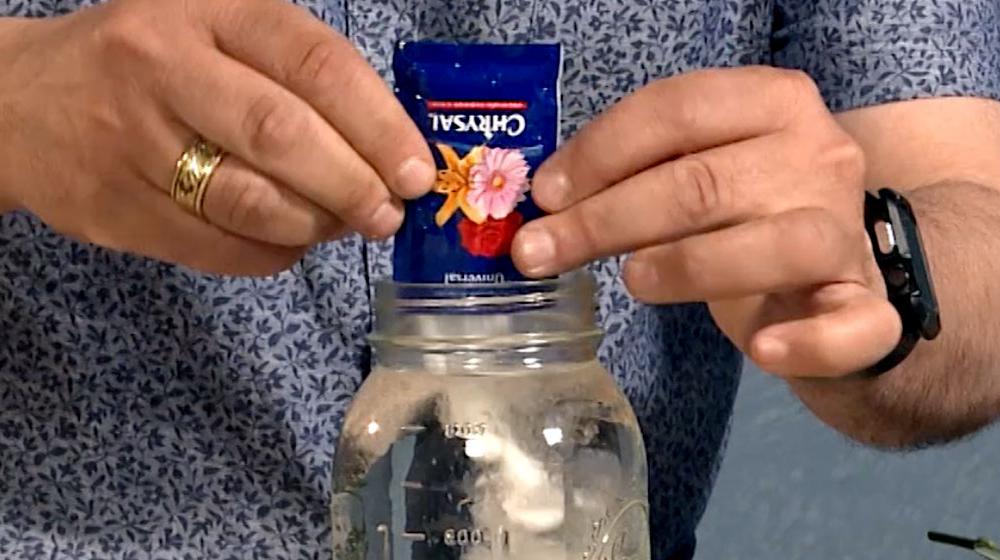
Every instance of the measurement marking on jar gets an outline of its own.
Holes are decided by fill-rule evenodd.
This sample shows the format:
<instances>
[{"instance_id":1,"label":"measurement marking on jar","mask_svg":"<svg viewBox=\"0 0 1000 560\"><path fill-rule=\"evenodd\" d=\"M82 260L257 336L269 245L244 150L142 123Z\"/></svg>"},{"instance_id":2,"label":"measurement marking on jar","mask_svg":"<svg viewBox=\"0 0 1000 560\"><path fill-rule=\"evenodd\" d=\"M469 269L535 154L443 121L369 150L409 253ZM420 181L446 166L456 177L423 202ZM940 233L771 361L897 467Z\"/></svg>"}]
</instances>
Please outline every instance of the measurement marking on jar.
<instances>
[{"instance_id":1,"label":"measurement marking on jar","mask_svg":"<svg viewBox=\"0 0 1000 560\"><path fill-rule=\"evenodd\" d=\"M504 560L509 558L510 547L509 538L509 534L503 526L497 528L496 537L496 541L492 546L493 560Z\"/></svg>"},{"instance_id":2,"label":"measurement marking on jar","mask_svg":"<svg viewBox=\"0 0 1000 560\"><path fill-rule=\"evenodd\" d=\"M400 431L413 434L420 433L427 430L426 426L412 425L409 425L400 427Z\"/></svg>"},{"instance_id":3,"label":"measurement marking on jar","mask_svg":"<svg viewBox=\"0 0 1000 560\"><path fill-rule=\"evenodd\" d=\"M453 439L457 438L464 439L479 437L486 435L487 429L487 424L483 422L477 423L467 423L453 423L444 425L444 436L449 439Z\"/></svg>"},{"instance_id":4,"label":"measurement marking on jar","mask_svg":"<svg viewBox=\"0 0 1000 560\"><path fill-rule=\"evenodd\" d=\"M479 529L447 529L444 533L443 541L446 546L453 547L458 546L462 547L471 546L477 546L483 544L486 540L486 531Z\"/></svg>"},{"instance_id":5,"label":"measurement marking on jar","mask_svg":"<svg viewBox=\"0 0 1000 560\"><path fill-rule=\"evenodd\" d=\"M417 533L405 532L400 535L403 539L412 541L417 542L423 542L427 540L427 537L425 533Z\"/></svg>"}]
</instances>

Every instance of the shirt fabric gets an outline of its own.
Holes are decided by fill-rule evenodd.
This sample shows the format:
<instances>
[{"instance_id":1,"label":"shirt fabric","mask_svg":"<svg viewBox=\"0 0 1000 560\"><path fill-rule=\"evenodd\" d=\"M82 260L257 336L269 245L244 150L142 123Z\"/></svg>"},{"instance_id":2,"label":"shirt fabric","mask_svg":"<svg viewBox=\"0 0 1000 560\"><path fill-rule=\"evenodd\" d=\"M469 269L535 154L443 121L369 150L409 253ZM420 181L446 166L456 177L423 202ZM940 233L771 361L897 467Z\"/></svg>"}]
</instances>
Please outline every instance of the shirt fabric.
<instances>
[{"instance_id":1,"label":"shirt fabric","mask_svg":"<svg viewBox=\"0 0 1000 560\"><path fill-rule=\"evenodd\" d=\"M330 559L327 524L329 483L336 439L345 409L371 366L366 336L371 324L372 285L389 274L391 248L354 236L318 247L291 270L268 279L220 278L80 243L60 236L24 212L0 216L0 557L15 559ZM830 107L837 110L911 98L948 95L999 96L998 3L986 0L302 0L315 15L349 36L386 77L393 44L401 38L488 42L559 41L565 48L562 127L567 135L605 107L652 80L703 67L768 64L806 69L817 81ZM599 355L629 396L641 421L649 451L652 530L655 560L689 554L716 472L738 382L741 355L717 332L704 305L646 306L631 300L620 281L621 259L608 259L590 267L599 281L600 322L606 333ZM0 0L0 14L45 17L72 11L87 3L76 0Z\"/></svg>"}]
</instances>

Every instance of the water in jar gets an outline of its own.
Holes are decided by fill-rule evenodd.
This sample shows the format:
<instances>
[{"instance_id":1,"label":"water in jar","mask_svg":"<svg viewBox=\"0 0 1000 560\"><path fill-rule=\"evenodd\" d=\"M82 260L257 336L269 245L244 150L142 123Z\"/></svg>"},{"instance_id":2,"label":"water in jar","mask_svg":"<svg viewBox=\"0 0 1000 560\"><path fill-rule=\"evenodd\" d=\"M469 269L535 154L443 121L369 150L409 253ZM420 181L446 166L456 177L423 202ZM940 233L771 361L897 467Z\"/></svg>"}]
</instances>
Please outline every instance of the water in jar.
<instances>
[{"instance_id":1,"label":"water in jar","mask_svg":"<svg viewBox=\"0 0 1000 560\"><path fill-rule=\"evenodd\" d=\"M649 560L646 454L633 411L605 369L595 361L551 364L534 372L528 368L461 374L409 370L404 373L376 369L363 385L344 424L336 458L331 513L334 560Z\"/></svg>"}]
</instances>

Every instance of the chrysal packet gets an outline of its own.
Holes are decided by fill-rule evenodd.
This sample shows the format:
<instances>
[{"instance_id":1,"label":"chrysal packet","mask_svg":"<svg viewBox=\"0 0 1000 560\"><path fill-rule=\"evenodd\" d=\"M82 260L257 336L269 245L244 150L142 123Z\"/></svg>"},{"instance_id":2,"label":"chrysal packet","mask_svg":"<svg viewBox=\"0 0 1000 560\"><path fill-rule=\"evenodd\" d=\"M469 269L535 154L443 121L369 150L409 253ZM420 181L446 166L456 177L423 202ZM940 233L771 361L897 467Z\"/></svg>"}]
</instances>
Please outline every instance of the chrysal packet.
<instances>
[{"instance_id":1,"label":"chrysal packet","mask_svg":"<svg viewBox=\"0 0 1000 560\"><path fill-rule=\"evenodd\" d=\"M559 137L559 85L562 62L561 47L553 44L511 45L485 44L458 44L416 41L397 44L393 60L396 94L429 143L439 171L432 193L406 203L404 223L396 235L393 260L395 282L458 285L504 283L526 279L515 269L510 256L513 235L524 223L543 215L531 197L531 180L535 169L555 150Z\"/></svg>"}]
</instances>

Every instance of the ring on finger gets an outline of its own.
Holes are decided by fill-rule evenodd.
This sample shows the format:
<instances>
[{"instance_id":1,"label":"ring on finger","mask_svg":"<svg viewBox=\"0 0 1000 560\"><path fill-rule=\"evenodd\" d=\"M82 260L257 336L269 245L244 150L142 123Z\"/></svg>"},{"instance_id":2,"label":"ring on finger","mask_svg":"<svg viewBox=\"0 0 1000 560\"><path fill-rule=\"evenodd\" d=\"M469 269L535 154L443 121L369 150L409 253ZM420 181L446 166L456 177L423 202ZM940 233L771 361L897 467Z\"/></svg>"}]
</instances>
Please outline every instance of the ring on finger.
<instances>
[{"instance_id":1,"label":"ring on finger","mask_svg":"<svg viewBox=\"0 0 1000 560\"><path fill-rule=\"evenodd\" d=\"M181 154L176 163L175 171L171 185L171 197L187 211L199 217L204 218L203 208L205 196L208 186L215 171L225 156L225 151L220 147L204 139L199 137L190 147Z\"/></svg>"}]
</instances>

